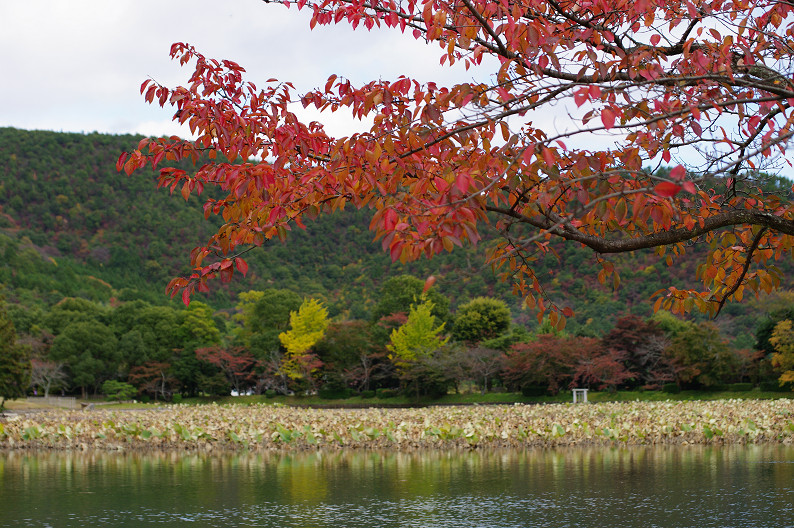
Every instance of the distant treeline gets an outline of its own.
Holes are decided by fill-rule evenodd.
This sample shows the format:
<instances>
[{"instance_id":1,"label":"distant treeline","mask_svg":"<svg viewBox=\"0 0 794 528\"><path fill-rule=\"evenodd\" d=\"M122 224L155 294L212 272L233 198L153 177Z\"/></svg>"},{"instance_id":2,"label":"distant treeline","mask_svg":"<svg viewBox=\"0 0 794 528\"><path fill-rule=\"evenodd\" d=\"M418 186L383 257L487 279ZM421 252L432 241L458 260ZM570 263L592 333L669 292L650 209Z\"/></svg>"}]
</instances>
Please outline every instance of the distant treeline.
<instances>
[{"instance_id":1,"label":"distant treeline","mask_svg":"<svg viewBox=\"0 0 794 528\"><path fill-rule=\"evenodd\" d=\"M320 303L283 288L244 292L232 310L216 311L196 300L189 307L151 304L141 300L102 303L71 296L46 309L26 308L18 304L0 306L0 318L14 321L17 347L24 349L31 370L28 392L81 394L100 393L121 398L139 397L164 400L199 395L316 393L335 398L353 395L403 395L427 398L461 390L523 392L526 396L552 394L577 386L601 390L701 389L750 388L757 385L774 391L784 370L775 360L775 352L792 355L794 335L783 328L794 316L794 300L790 294L777 299L787 307L774 310L756 330L757 347L733 348L713 322L685 322L663 311L646 320L634 315L622 316L601 338L556 331L547 321L533 330L514 322L508 305L498 298L478 297L449 310L450 300L434 289L423 295L423 280L407 275L386 280L369 319L330 318Z\"/></svg>"}]
</instances>

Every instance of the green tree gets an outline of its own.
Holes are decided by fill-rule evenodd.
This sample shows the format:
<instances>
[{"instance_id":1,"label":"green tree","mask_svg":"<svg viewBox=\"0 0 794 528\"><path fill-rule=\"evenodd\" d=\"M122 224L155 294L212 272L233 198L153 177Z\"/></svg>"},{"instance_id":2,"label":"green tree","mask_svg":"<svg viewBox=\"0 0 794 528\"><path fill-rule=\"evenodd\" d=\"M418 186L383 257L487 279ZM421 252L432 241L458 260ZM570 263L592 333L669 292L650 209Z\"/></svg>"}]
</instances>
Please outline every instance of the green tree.
<instances>
[{"instance_id":1,"label":"green tree","mask_svg":"<svg viewBox=\"0 0 794 528\"><path fill-rule=\"evenodd\" d=\"M79 322L94 321L98 321L104 323L108 312L104 307L94 302L80 298L67 297L62 299L48 311L44 318L44 324L50 328L56 336L65 328L71 324Z\"/></svg>"},{"instance_id":2,"label":"green tree","mask_svg":"<svg viewBox=\"0 0 794 528\"><path fill-rule=\"evenodd\" d=\"M375 323L384 317L399 313L408 313L411 307L423 295L425 282L411 275L401 275L387 279L380 290L377 303L372 312L372 319ZM432 314L441 321L446 321L449 316L449 299L433 287L424 294L432 303Z\"/></svg>"},{"instance_id":3,"label":"green tree","mask_svg":"<svg viewBox=\"0 0 794 528\"><path fill-rule=\"evenodd\" d=\"M107 326L97 321L83 321L70 324L54 339L50 351L50 358L56 361L65 363L69 371L72 385L81 388L83 397L86 397L88 388L97 389L103 381L115 377L119 370L121 357L114 334Z\"/></svg>"},{"instance_id":4,"label":"green tree","mask_svg":"<svg viewBox=\"0 0 794 528\"><path fill-rule=\"evenodd\" d=\"M136 387L128 383L115 380L107 380L102 385L102 393L106 395L110 399L119 401L131 399L138 391Z\"/></svg>"},{"instance_id":5,"label":"green tree","mask_svg":"<svg viewBox=\"0 0 794 528\"><path fill-rule=\"evenodd\" d=\"M497 299L485 297L477 297L458 308L454 321L452 332L452 338L456 341L464 341L470 343L478 343L484 340L493 339L503 334L509 329L511 321L510 309L504 301Z\"/></svg>"},{"instance_id":6,"label":"green tree","mask_svg":"<svg viewBox=\"0 0 794 528\"><path fill-rule=\"evenodd\" d=\"M170 362L176 349L185 346L184 338L184 329L179 328L184 322L184 312L168 306L154 306L147 303L137 301L123 304L113 312L113 326L125 354L125 361L130 365L137 366L149 361L164 362ZM128 303L136 305L133 309L125 311Z\"/></svg>"},{"instance_id":7,"label":"green tree","mask_svg":"<svg viewBox=\"0 0 794 528\"><path fill-rule=\"evenodd\" d=\"M0 294L0 410L4 407L5 400L24 396L30 383L31 365L28 349L17 344L15 328L7 313L4 298Z\"/></svg>"},{"instance_id":8,"label":"green tree","mask_svg":"<svg viewBox=\"0 0 794 528\"><path fill-rule=\"evenodd\" d=\"M768 314L759 324L756 331L756 348L768 354L775 352L775 347L771 342L771 338L778 323L787 320L794 320L794 304L790 304L784 307L779 307L769 312Z\"/></svg>"},{"instance_id":9,"label":"green tree","mask_svg":"<svg viewBox=\"0 0 794 528\"><path fill-rule=\"evenodd\" d=\"M649 322L653 323L661 330L662 330L669 339L673 339L682 333L691 331L694 325L692 322L683 320L667 311L659 311L654 313Z\"/></svg>"},{"instance_id":10,"label":"green tree","mask_svg":"<svg viewBox=\"0 0 794 528\"><path fill-rule=\"evenodd\" d=\"M203 303L194 301L190 305L184 312L182 322L179 328L179 334L183 347L189 349L194 349L201 346L213 345L221 343L222 335L215 322L212 309L207 305Z\"/></svg>"},{"instance_id":11,"label":"green tree","mask_svg":"<svg viewBox=\"0 0 794 528\"><path fill-rule=\"evenodd\" d=\"M361 390L370 390L389 378L393 378L393 365L386 357L385 348L375 342L375 327L367 321L355 320L351 321L335 322L330 323L325 335L313 348L324 363L324 387L335 384L341 388L351 386Z\"/></svg>"},{"instance_id":12,"label":"green tree","mask_svg":"<svg viewBox=\"0 0 794 528\"><path fill-rule=\"evenodd\" d=\"M410 362L429 355L447 343L450 337L443 337L439 335L444 330L445 322L436 327L436 318L433 314L434 302L424 297L419 305L410 305L408 318L405 324L392 331L390 342L386 347L393 355L397 364Z\"/></svg>"},{"instance_id":13,"label":"green tree","mask_svg":"<svg viewBox=\"0 0 794 528\"><path fill-rule=\"evenodd\" d=\"M240 293L237 308L238 312L233 318L241 325L234 331L238 343L248 349L258 358L262 359L279 350L280 341L279 334L285 331L289 325L291 312L299 309L303 300L297 293L284 289L269 289L262 291L251 291Z\"/></svg>"},{"instance_id":14,"label":"green tree","mask_svg":"<svg viewBox=\"0 0 794 528\"><path fill-rule=\"evenodd\" d=\"M449 386L454 383L453 376L448 375L448 355L442 348L450 338L439 336L444 329L445 323L436 326L436 318L433 314L433 302L423 295L420 304L411 305L406 322L392 331L387 349L392 353L388 356L394 362L404 388L415 393L417 399L423 394L431 396L439 396L445 393Z\"/></svg>"},{"instance_id":15,"label":"green tree","mask_svg":"<svg viewBox=\"0 0 794 528\"><path fill-rule=\"evenodd\" d=\"M499 350L504 352L508 350L513 344L524 343L531 341L534 337L523 325L511 325L509 331L495 338L486 340L481 343L481 346L485 348Z\"/></svg>"},{"instance_id":16,"label":"green tree","mask_svg":"<svg viewBox=\"0 0 794 528\"><path fill-rule=\"evenodd\" d=\"M709 387L733 381L740 362L735 353L729 348L725 339L721 336L717 327L712 322L704 322L699 324L689 324L687 328L672 338L671 343L666 352L670 358L677 378L684 385L696 388L701 387Z\"/></svg>"}]
</instances>

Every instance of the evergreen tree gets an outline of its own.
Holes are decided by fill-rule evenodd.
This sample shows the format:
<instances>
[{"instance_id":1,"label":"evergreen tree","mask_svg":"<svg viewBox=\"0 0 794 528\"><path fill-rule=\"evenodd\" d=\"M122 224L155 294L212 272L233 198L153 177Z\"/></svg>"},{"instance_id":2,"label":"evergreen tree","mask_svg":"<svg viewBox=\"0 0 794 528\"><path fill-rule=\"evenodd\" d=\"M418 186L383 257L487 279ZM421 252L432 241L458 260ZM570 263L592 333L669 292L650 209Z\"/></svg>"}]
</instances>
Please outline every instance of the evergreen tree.
<instances>
[{"instance_id":1,"label":"evergreen tree","mask_svg":"<svg viewBox=\"0 0 794 528\"><path fill-rule=\"evenodd\" d=\"M7 314L4 298L0 294L0 410L4 407L5 400L24 396L30 383L31 365L28 349L16 344L16 333L13 323Z\"/></svg>"}]
</instances>

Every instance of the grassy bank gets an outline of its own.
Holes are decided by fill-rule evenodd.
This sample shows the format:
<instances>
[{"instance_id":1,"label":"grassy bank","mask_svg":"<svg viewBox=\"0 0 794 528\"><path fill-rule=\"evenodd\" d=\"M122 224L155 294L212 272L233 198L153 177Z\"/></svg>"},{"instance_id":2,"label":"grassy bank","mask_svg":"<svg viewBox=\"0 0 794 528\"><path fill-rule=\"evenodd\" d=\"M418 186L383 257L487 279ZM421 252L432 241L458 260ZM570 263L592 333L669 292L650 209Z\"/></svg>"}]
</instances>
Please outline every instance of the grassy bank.
<instances>
[{"instance_id":1,"label":"grassy bank","mask_svg":"<svg viewBox=\"0 0 794 528\"><path fill-rule=\"evenodd\" d=\"M14 417L0 422L0 449L48 448L53 449L273 449L374 448L400 449L606 445L781 443L794 443L794 400L734 400L707 401L621 402L585 404L454 406L402 409L297 409L280 405L178 405L134 412L118 410L68 411L49 411Z\"/></svg>"},{"instance_id":2,"label":"grassy bank","mask_svg":"<svg viewBox=\"0 0 794 528\"><path fill-rule=\"evenodd\" d=\"M335 407L339 406L360 407L388 407L420 405L502 404L567 403L572 401L571 392L564 392L554 396L526 397L518 393L481 393L448 394L438 398L414 398L406 396L383 398L376 397L364 398L358 396L342 399L325 399L318 396L276 396L269 398L262 395L242 396L231 396L219 398L185 398L182 403L191 404L205 404L209 403L226 404L281 404L291 406L302 406ZM737 399L759 400L789 398L794 399L794 392L766 392L757 389L750 391L682 391L676 394L671 394L658 391L641 391L589 392L588 401L595 403L630 401L699 401Z\"/></svg>"}]
</instances>

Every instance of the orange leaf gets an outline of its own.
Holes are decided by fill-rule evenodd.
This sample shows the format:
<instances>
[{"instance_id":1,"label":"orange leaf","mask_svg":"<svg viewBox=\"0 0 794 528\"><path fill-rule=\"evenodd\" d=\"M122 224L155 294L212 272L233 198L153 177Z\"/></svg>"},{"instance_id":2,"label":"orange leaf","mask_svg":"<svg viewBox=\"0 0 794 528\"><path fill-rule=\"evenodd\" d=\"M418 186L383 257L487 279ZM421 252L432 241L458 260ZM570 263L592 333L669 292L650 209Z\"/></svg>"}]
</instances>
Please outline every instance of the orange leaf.
<instances>
[{"instance_id":1,"label":"orange leaf","mask_svg":"<svg viewBox=\"0 0 794 528\"><path fill-rule=\"evenodd\" d=\"M432 275L426 279L426 280L424 284L423 291L423 293L427 292L434 284L436 280L436 278Z\"/></svg>"}]
</instances>

